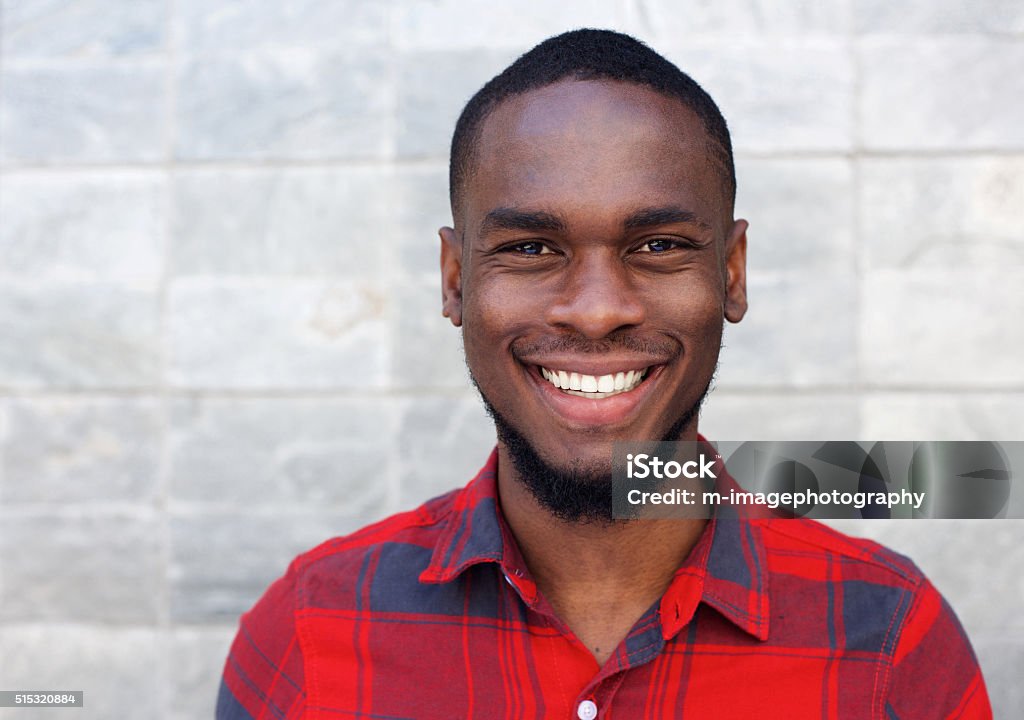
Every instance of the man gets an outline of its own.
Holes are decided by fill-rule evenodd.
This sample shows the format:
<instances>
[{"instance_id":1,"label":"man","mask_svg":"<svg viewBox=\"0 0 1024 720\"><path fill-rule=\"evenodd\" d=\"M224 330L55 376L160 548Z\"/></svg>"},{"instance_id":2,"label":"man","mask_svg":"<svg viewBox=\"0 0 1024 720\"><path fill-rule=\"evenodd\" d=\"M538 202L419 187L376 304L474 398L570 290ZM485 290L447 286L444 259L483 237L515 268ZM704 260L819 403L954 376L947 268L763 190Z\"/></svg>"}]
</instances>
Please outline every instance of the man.
<instances>
[{"instance_id":1,"label":"man","mask_svg":"<svg viewBox=\"0 0 1024 720\"><path fill-rule=\"evenodd\" d=\"M791 718L990 718L985 687L969 645L949 607L912 563L872 543L849 539L810 521L739 521L723 512L711 520L616 520L611 516L611 444L624 440L697 440L698 411L716 369L724 319L738 323L745 313L746 221L733 219L735 181L729 133L716 105L690 78L638 41L616 33L584 29L549 39L516 61L469 101L456 127L450 156L453 227L440 229L444 315L462 329L467 365L497 428L498 448L469 486L301 555L245 617L227 663L218 706L219 718L635 718L644 717Z\"/></svg>"}]
</instances>

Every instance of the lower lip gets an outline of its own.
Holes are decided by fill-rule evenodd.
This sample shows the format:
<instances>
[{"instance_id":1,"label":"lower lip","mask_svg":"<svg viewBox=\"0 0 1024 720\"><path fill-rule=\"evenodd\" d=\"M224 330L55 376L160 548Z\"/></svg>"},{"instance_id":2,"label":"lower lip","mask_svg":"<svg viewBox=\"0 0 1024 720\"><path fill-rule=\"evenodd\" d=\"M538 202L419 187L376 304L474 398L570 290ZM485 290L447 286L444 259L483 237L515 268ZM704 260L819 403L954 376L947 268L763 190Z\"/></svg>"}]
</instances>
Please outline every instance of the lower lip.
<instances>
[{"instance_id":1,"label":"lower lip","mask_svg":"<svg viewBox=\"0 0 1024 720\"><path fill-rule=\"evenodd\" d=\"M527 373L538 387L543 398L554 411L571 425L588 427L618 425L627 421L637 406L647 395L664 366L658 366L650 369L641 383L631 390L601 399L587 398L566 393L555 387L540 375L539 369L535 367L527 369Z\"/></svg>"}]
</instances>

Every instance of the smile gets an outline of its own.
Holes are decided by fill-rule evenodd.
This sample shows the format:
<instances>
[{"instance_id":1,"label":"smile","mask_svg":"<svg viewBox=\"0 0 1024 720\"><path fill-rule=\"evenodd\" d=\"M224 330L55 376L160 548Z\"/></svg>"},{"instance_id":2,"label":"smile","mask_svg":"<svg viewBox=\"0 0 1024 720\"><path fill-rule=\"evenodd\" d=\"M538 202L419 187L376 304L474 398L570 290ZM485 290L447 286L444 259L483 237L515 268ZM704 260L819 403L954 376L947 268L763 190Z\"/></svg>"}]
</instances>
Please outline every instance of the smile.
<instances>
[{"instance_id":1,"label":"smile","mask_svg":"<svg viewBox=\"0 0 1024 720\"><path fill-rule=\"evenodd\" d=\"M567 394L594 399L601 399L631 391L640 384L650 368L644 368L611 374L599 375L592 375L564 370L556 370L540 367L541 374L547 381Z\"/></svg>"}]
</instances>

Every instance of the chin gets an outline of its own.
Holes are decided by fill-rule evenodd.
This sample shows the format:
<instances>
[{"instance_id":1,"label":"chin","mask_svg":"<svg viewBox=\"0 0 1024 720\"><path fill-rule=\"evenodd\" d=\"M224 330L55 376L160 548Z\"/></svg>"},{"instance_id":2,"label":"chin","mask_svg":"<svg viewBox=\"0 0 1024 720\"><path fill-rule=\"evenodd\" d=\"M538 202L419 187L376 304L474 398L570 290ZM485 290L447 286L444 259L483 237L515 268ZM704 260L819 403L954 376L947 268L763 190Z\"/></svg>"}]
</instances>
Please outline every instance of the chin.
<instances>
[{"instance_id":1,"label":"chin","mask_svg":"<svg viewBox=\"0 0 1024 720\"><path fill-rule=\"evenodd\" d=\"M495 423L499 441L514 466L516 481L522 484L539 504L555 517L565 522L610 524L614 521L612 514L612 446L614 441L626 441L634 438L587 439L581 442L589 449L585 454L571 444L562 447L556 452L547 452L541 443L535 441L498 411L484 392L479 391L485 407ZM696 425L697 414L710 386L710 381L701 396L683 412L663 434L653 439L672 440ZM596 433L580 433L586 435L599 434L602 428L596 427Z\"/></svg>"}]
</instances>

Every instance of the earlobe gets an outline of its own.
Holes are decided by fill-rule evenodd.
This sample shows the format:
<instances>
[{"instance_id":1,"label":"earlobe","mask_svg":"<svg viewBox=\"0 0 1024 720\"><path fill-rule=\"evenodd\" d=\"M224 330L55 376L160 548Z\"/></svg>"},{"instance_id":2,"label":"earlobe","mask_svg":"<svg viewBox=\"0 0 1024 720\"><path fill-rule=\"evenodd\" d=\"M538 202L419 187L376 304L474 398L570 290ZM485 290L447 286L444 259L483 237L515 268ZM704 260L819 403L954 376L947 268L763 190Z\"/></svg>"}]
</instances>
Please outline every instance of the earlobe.
<instances>
[{"instance_id":1,"label":"earlobe","mask_svg":"<svg viewBox=\"0 0 1024 720\"><path fill-rule=\"evenodd\" d=\"M457 327L462 326L462 289L461 278L462 244L454 229L450 227L443 227L438 231L441 242L440 255L442 290L442 314L450 319L453 325Z\"/></svg>"},{"instance_id":2,"label":"earlobe","mask_svg":"<svg viewBox=\"0 0 1024 720\"><path fill-rule=\"evenodd\" d=\"M726 273L725 306L724 314L726 319L733 323L739 323L744 316L748 307L746 285L746 252L747 240L746 233L748 226L747 220L740 219L735 221L732 229L726 241L726 254L725 261Z\"/></svg>"}]
</instances>

